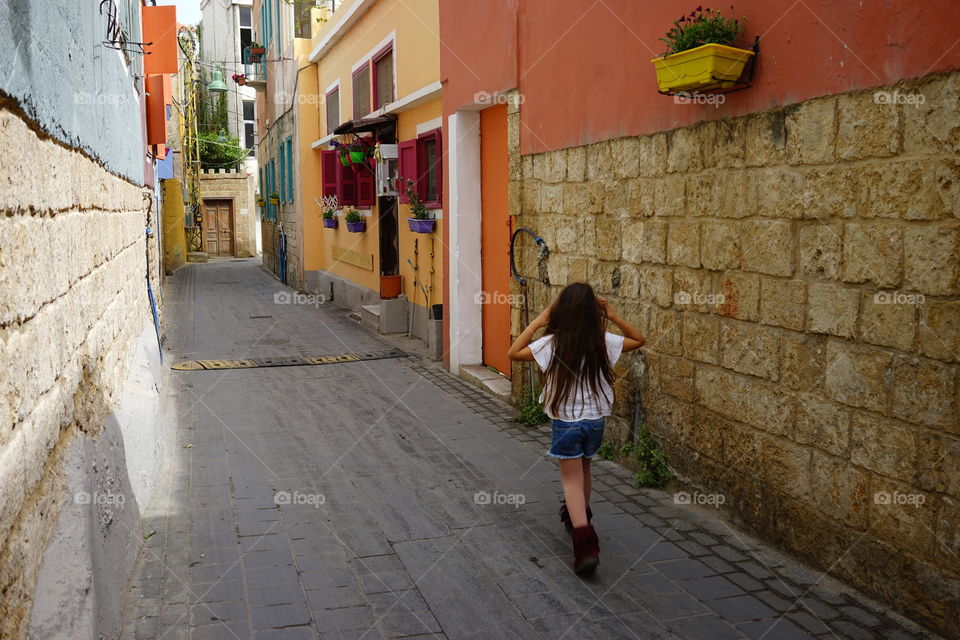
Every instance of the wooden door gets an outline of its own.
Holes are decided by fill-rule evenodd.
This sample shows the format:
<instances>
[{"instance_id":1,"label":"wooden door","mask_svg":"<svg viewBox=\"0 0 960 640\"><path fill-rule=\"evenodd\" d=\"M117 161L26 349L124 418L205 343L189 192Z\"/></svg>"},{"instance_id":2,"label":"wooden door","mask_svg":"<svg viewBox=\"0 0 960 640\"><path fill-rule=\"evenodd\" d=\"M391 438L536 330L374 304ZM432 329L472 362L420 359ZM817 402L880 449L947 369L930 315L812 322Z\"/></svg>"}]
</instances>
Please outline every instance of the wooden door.
<instances>
[{"instance_id":1,"label":"wooden door","mask_svg":"<svg viewBox=\"0 0 960 640\"><path fill-rule=\"evenodd\" d=\"M226 199L205 199L203 203L204 247L207 254L211 256L234 256L233 244L234 226L233 201Z\"/></svg>"},{"instance_id":2,"label":"wooden door","mask_svg":"<svg viewBox=\"0 0 960 640\"><path fill-rule=\"evenodd\" d=\"M510 344L510 286L509 243L511 230L508 202L507 105L499 105L480 111L481 156L481 189L482 209L481 232L481 265L482 287L484 292L482 308L483 350L484 364L495 368L505 375L510 376L510 364L507 354Z\"/></svg>"}]
</instances>

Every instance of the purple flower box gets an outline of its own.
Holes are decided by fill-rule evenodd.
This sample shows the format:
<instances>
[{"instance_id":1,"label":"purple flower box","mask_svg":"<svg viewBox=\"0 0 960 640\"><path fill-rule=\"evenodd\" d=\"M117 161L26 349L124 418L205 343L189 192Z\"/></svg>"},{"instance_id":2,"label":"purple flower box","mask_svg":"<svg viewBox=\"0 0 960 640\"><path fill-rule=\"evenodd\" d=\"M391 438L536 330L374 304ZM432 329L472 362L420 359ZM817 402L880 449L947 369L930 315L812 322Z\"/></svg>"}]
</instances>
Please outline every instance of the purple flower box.
<instances>
[{"instance_id":1,"label":"purple flower box","mask_svg":"<svg viewBox=\"0 0 960 640\"><path fill-rule=\"evenodd\" d=\"M410 230L416 233L433 233L436 221L433 219L426 219L408 218L408 222Z\"/></svg>"},{"instance_id":2,"label":"purple flower box","mask_svg":"<svg viewBox=\"0 0 960 640\"><path fill-rule=\"evenodd\" d=\"M348 232L357 233L364 232L366 229L366 220L362 220L358 222L347 222L346 225Z\"/></svg>"},{"instance_id":3,"label":"purple flower box","mask_svg":"<svg viewBox=\"0 0 960 640\"><path fill-rule=\"evenodd\" d=\"M338 226L338 220L335 218L323 218L323 226L327 228L336 229Z\"/></svg>"}]
</instances>

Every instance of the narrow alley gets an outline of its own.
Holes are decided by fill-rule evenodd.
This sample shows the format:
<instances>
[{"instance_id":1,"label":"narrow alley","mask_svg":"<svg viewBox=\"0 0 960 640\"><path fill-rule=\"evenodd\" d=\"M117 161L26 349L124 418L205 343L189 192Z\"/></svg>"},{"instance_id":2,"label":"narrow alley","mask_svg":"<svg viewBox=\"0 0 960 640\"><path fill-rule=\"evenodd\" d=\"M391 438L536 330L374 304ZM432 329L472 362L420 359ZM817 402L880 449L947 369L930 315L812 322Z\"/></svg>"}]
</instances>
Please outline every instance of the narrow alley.
<instances>
[{"instance_id":1,"label":"narrow alley","mask_svg":"<svg viewBox=\"0 0 960 640\"><path fill-rule=\"evenodd\" d=\"M214 371L174 371L170 365L183 360L274 358L382 351L405 347L357 324L344 308L318 299L293 298L253 259L222 259L181 269L168 281L165 409L178 418L153 502L145 507L143 546L125 604L123 638L142 640L373 638L770 638L928 638L904 621L725 524L714 511L689 509L662 491L634 488L628 473L608 462L598 460L593 507L602 547L602 563L593 579L583 580L570 571L570 542L557 517L560 489L555 465L546 455L548 430L530 430L511 421L516 413L412 352L405 357L311 366L284 366Z\"/></svg>"}]
</instances>

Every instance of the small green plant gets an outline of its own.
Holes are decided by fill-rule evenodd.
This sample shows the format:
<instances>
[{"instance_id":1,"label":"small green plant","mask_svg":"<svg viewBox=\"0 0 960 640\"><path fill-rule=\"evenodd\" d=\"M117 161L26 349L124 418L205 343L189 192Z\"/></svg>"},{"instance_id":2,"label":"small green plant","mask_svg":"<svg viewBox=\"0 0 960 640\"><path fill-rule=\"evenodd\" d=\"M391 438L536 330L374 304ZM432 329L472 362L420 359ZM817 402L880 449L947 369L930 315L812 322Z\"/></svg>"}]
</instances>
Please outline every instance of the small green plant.
<instances>
[{"instance_id":1,"label":"small green plant","mask_svg":"<svg viewBox=\"0 0 960 640\"><path fill-rule=\"evenodd\" d=\"M619 455L622 457L628 457L635 453L635 447L633 443L628 441L622 445L619 451Z\"/></svg>"},{"instance_id":2,"label":"small green plant","mask_svg":"<svg viewBox=\"0 0 960 640\"><path fill-rule=\"evenodd\" d=\"M528 388L524 388L519 413L514 421L529 427L536 427L548 421L549 417L543 412L543 406L537 399L532 399Z\"/></svg>"},{"instance_id":3,"label":"small green plant","mask_svg":"<svg viewBox=\"0 0 960 640\"><path fill-rule=\"evenodd\" d=\"M637 487L650 487L659 488L664 486L674 476L667 464L666 454L660 447L658 443L645 424L641 424L637 435L636 444L632 445L638 464L638 470L635 475Z\"/></svg>"},{"instance_id":4,"label":"small green plant","mask_svg":"<svg viewBox=\"0 0 960 640\"><path fill-rule=\"evenodd\" d=\"M607 460L613 460L615 456L614 448L612 443L608 441L604 441L598 449L596 454Z\"/></svg>"},{"instance_id":5,"label":"small green plant","mask_svg":"<svg viewBox=\"0 0 960 640\"><path fill-rule=\"evenodd\" d=\"M407 179L404 188L404 194L408 197L411 213L415 219L429 219L429 214L425 206L416 191L413 180Z\"/></svg>"},{"instance_id":6,"label":"small green plant","mask_svg":"<svg viewBox=\"0 0 960 640\"><path fill-rule=\"evenodd\" d=\"M660 40L666 43L668 50L666 55L677 53L712 43L731 46L740 34L742 29L742 23L736 19L724 17L719 11L699 6L695 10L673 22L673 28ZM744 22L748 19L743 17Z\"/></svg>"},{"instance_id":7,"label":"small green plant","mask_svg":"<svg viewBox=\"0 0 960 640\"><path fill-rule=\"evenodd\" d=\"M356 209L352 207L348 207L343 210L343 215L345 222L350 223L356 223L362 221L362 217Z\"/></svg>"}]
</instances>

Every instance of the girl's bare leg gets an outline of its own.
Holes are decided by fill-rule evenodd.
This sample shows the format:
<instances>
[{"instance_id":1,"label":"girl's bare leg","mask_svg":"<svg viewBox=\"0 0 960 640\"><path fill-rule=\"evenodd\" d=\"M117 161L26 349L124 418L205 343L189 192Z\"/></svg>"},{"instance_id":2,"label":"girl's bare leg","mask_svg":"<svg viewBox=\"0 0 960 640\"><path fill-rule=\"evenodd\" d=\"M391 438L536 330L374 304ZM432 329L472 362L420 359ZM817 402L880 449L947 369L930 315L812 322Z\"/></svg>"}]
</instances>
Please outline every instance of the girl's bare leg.
<instances>
[{"instance_id":1,"label":"girl's bare leg","mask_svg":"<svg viewBox=\"0 0 960 640\"><path fill-rule=\"evenodd\" d=\"M583 490L585 505L589 505L592 487L591 466L591 458L583 457L582 459L583 486Z\"/></svg>"},{"instance_id":2,"label":"girl's bare leg","mask_svg":"<svg viewBox=\"0 0 960 640\"><path fill-rule=\"evenodd\" d=\"M587 526L584 477L584 465L580 458L564 459L559 460L562 487L564 492L565 500L572 523L574 528Z\"/></svg>"}]
</instances>

